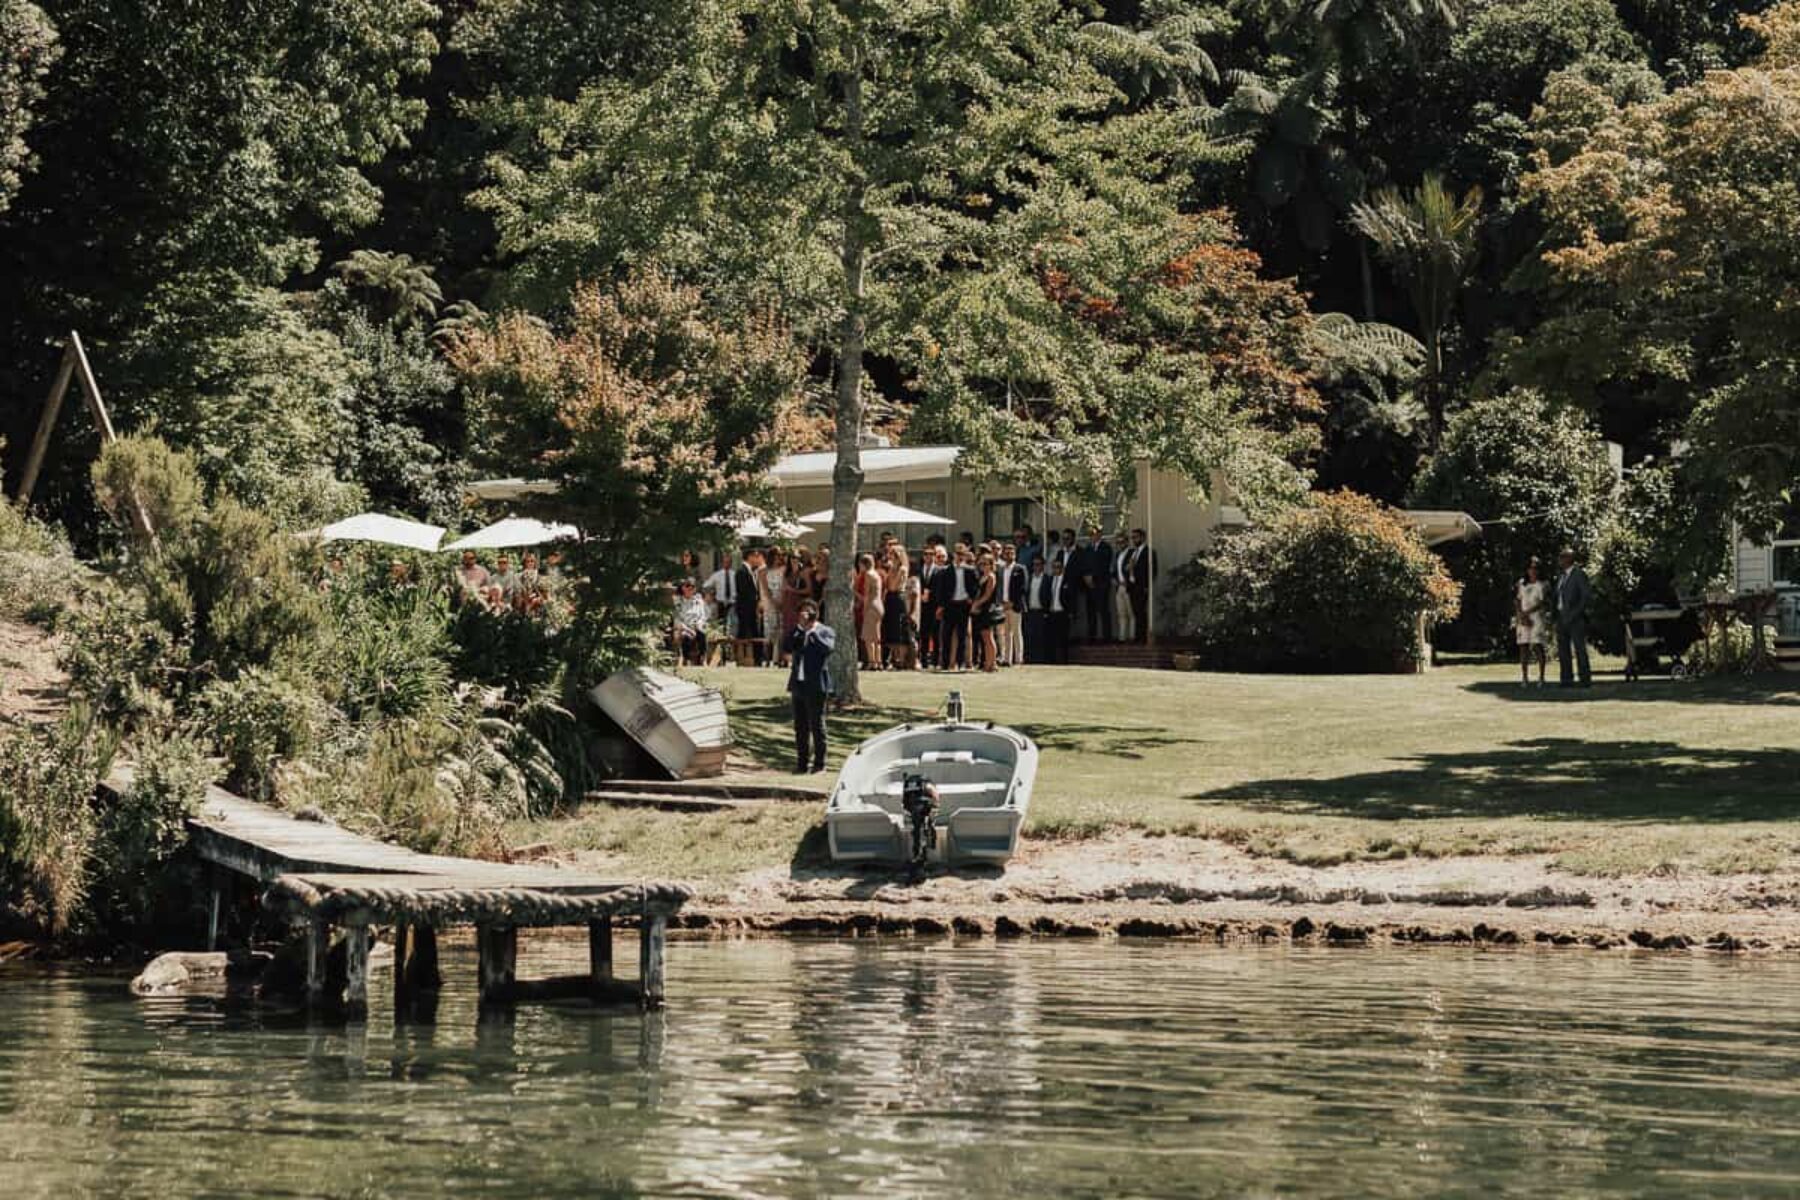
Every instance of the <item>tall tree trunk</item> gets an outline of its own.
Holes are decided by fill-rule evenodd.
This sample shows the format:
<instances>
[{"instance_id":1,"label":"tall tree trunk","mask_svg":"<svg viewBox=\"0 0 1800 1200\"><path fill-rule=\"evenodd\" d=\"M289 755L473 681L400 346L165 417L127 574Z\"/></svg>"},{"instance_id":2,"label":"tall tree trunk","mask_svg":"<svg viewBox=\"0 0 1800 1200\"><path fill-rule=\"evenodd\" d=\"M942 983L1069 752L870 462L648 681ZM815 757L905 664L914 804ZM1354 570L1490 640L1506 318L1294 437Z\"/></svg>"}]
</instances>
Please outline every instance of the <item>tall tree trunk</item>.
<instances>
[{"instance_id":1,"label":"tall tree trunk","mask_svg":"<svg viewBox=\"0 0 1800 1200\"><path fill-rule=\"evenodd\" d=\"M1440 447L1445 426L1442 381L1443 368L1441 344L1441 333L1434 327L1428 334L1428 373L1425 380L1428 423L1428 453L1435 455Z\"/></svg>"},{"instance_id":2,"label":"tall tree trunk","mask_svg":"<svg viewBox=\"0 0 1800 1200\"><path fill-rule=\"evenodd\" d=\"M1358 238L1358 245L1364 321L1371 322L1376 321L1374 292L1372 274L1372 266L1366 238Z\"/></svg>"},{"instance_id":3,"label":"tall tree trunk","mask_svg":"<svg viewBox=\"0 0 1800 1200\"><path fill-rule=\"evenodd\" d=\"M845 187L841 257L845 305L837 349L835 410L836 456L833 477L832 569L825 600L837 637L830 667L840 703L860 703L853 582L856 548L856 517L864 477L860 459L864 409L861 391L866 333L865 294L865 182L861 173L861 146L863 119L860 62L854 63L844 82L845 132L853 166Z\"/></svg>"}]
</instances>

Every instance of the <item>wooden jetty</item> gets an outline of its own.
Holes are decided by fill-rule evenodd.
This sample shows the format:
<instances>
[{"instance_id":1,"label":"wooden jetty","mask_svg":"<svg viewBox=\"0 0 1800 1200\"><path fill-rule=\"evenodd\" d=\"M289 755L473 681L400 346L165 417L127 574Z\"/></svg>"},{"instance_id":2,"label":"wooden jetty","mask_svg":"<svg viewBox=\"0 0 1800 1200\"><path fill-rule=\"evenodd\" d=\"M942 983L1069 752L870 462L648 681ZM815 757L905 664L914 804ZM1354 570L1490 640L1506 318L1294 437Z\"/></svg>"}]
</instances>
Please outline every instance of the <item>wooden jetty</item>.
<instances>
[{"instance_id":1,"label":"wooden jetty","mask_svg":"<svg viewBox=\"0 0 1800 1200\"><path fill-rule=\"evenodd\" d=\"M189 825L191 844L212 869L207 949L217 942L221 890L233 874L262 886L264 909L305 929L305 984L309 1004L360 1014L368 1010L368 956L376 926L393 928L396 1018L403 1018L420 995L438 988L437 931L448 926L473 925L478 949L480 993L484 1007L528 1000L587 996L598 1002L633 1000L648 1010L664 1003L664 958L668 920L690 896L681 885L645 882L624 883L550 867L504 864L422 854L362 836L326 822L306 821L213 787ZM519 928L582 925L589 931L589 972L585 975L530 981L515 978ZM638 980L614 979L612 939L614 917L636 918L640 931ZM342 995L325 995L333 930L339 931L345 959ZM129 772L121 769L106 785L117 791L129 786Z\"/></svg>"}]
</instances>

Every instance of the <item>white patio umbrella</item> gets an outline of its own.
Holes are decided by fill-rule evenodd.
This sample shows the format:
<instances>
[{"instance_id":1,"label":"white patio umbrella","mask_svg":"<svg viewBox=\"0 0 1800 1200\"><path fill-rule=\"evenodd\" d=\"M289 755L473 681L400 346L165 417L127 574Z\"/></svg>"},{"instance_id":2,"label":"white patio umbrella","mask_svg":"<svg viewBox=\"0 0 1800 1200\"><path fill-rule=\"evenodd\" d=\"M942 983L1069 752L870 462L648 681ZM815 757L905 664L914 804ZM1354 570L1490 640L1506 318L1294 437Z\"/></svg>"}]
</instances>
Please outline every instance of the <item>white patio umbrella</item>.
<instances>
[{"instance_id":1,"label":"white patio umbrella","mask_svg":"<svg viewBox=\"0 0 1800 1200\"><path fill-rule=\"evenodd\" d=\"M917 524L948 525L955 524L952 519L908 508L881 499L864 499L859 502L856 514L856 522L859 526ZM808 523L831 524L834 514L830 508L815 513L803 515L798 520Z\"/></svg>"},{"instance_id":2,"label":"white patio umbrella","mask_svg":"<svg viewBox=\"0 0 1800 1200\"><path fill-rule=\"evenodd\" d=\"M767 513L741 501L734 503L723 512L707 518L707 522L731 528L740 540L767 538L794 538L813 531L809 525L773 518Z\"/></svg>"},{"instance_id":3,"label":"white patio umbrella","mask_svg":"<svg viewBox=\"0 0 1800 1200\"><path fill-rule=\"evenodd\" d=\"M377 513L369 512L344 519L325 526L315 533L321 541L362 541L393 545L429 552L437 550L446 529L442 527Z\"/></svg>"},{"instance_id":4,"label":"white patio umbrella","mask_svg":"<svg viewBox=\"0 0 1800 1200\"><path fill-rule=\"evenodd\" d=\"M534 546L554 541L578 537L578 531L573 525L545 522L530 518L506 518L448 544L442 548L447 551L459 551L467 549L497 549Z\"/></svg>"}]
</instances>

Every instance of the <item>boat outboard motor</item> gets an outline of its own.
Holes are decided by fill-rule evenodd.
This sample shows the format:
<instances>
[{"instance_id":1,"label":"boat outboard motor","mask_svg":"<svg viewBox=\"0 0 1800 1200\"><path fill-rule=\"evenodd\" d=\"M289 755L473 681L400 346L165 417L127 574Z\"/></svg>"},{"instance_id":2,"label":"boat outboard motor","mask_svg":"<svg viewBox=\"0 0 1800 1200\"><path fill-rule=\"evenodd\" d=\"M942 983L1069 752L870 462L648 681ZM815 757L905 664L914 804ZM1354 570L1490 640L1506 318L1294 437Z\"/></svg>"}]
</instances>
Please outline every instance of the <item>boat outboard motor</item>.
<instances>
[{"instance_id":1,"label":"boat outboard motor","mask_svg":"<svg viewBox=\"0 0 1800 1200\"><path fill-rule=\"evenodd\" d=\"M955 724L961 724L964 720L964 699L961 690L953 690L948 693L945 703L946 721Z\"/></svg>"},{"instance_id":2,"label":"boat outboard motor","mask_svg":"<svg viewBox=\"0 0 1800 1200\"><path fill-rule=\"evenodd\" d=\"M902 792L902 807L910 821L911 838L910 869L915 880L922 875L931 851L935 847L937 834L934 818L939 797L936 786L922 775L913 773L904 776Z\"/></svg>"}]
</instances>

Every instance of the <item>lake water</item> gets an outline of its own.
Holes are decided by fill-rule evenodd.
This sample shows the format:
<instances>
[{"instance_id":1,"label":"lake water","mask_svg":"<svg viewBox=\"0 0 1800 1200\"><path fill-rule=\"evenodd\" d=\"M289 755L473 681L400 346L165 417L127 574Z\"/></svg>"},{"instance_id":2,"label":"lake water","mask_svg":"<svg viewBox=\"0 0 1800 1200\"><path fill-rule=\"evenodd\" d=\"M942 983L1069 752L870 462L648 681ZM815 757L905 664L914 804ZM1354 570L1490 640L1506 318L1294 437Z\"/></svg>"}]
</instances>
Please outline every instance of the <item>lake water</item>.
<instances>
[{"instance_id":1,"label":"lake water","mask_svg":"<svg viewBox=\"0 0 1800 1200\"><path fill-rule=\"evenodd\" d=\"M211 1000L134 1001L118 978L0 967L0 1196L786 1196L1765 1195L1800 1193L1800 962L1573 952L1239 948L1152 943L776 941L670 944L667 1012L603 1014L582 1006L524 1007L509 1026L476 1022L470 956L450 953L437 1025L318 1028L223 1011ZM525 943L522 974L582 969L584 943Z\"/></svg>"}]
</instances>

